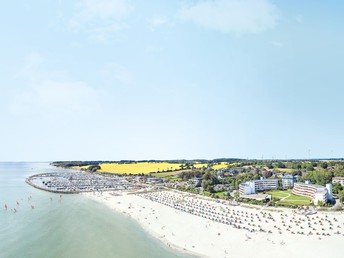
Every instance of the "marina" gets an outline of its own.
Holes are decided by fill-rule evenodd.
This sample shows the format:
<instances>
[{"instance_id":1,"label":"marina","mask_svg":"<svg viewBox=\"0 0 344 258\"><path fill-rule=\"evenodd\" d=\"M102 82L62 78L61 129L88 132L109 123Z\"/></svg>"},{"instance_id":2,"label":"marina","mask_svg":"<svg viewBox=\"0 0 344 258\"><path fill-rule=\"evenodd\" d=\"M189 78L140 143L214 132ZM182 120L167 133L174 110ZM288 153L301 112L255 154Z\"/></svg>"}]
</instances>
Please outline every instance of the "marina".
<instances>
[{"instance_id":1,"label":"marina","mask_svg":"<svg viewBox=\"0 0 344 258\"><path fill-rule=\"evenodd\" d=\"M105 191L128 190L133 189L134 185L129 182L122 177L114 176L106 176L93 174L89 173L79 172L57 172L53 173L48 173L36 174L29 177L26 180L27 183L32 186L39 189L51 192L60 193L77 193L84 192L101 191Z\"/></svg>"}]
</instances>

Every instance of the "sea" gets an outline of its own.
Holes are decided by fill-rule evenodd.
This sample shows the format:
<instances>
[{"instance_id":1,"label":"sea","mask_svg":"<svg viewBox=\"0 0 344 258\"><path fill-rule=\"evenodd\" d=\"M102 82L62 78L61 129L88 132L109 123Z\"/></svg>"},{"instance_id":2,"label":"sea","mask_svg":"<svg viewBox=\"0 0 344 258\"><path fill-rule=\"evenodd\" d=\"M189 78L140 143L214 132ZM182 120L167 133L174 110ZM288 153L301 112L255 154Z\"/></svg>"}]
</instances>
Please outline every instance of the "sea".
<instances>
[{"instance_id":1,"label":"sea","mask_svg":"<svg viewBox=\"0 0 344 258\"><path fill-rule=\"evenodd\" d=\"M88 258L125 257L145 257L149 258L160 257L168 258L173 257L190 257L170 249L142 229L136 221L112 210L104 205L79 194L63 194L61 199L60 195L36 189L25 183L25 179L32 174L51 172L61 172L66 171L43 162L31 163L0 163L0 257L9 258L42 258L74 258L83 257Z\"/></svg>"}]
</instances>

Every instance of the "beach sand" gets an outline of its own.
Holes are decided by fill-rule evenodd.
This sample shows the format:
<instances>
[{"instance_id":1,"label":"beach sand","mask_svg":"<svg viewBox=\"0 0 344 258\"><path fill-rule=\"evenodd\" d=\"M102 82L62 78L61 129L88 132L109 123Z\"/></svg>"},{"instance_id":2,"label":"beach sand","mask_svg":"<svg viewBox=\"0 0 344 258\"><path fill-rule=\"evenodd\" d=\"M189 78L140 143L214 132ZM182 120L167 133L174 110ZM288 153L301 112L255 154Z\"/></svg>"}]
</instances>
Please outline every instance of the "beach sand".
<instances>
[{"instance_id":1,"label":"beach sand","mask_svg":"<svg viewBox=\"0 0 344 258\"><path fill-rule=\"evenodd\" d=\"M327 257L336 258L343 257L341 248L344 238L344 213L318 213L307 217L303 215L296 215L290 210L271 211L264 207L257 209L220 204L210 199L199 199L195 196L191 196L185 193L176 191L165 191L150 194L154 196L172 195L176 198L193 202L193 199L214 210L225 210L232 214L233 220L239 219L242 224L236 223L242 227L248 224L263 228L266 232L251 232L195 215L165 205L155 201L150 200L139 195L122 192L114 195L109 192L105 192L101 195L87 192L85 195L106 205L113 209L130 217L135 220L148 232L171 248L200 257L277 257ZM305 235L298 234L305 231ZM330 236L323 236L329 232Z\"/></svg>"}]
</instances>

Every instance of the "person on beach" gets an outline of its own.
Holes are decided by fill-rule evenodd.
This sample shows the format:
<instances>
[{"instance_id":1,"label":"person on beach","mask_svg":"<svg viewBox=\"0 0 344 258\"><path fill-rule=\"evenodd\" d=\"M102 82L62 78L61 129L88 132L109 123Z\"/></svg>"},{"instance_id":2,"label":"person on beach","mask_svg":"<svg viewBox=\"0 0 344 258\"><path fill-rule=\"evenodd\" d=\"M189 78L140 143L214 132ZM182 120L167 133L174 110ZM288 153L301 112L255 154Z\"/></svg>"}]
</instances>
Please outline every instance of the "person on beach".
<instances>
[{"instance_id":1,"label":"person on beach","mask_svg":"<svg viewBox=\"0 0 344 258\"><path fill-rule=\"evenodd\" d=\"M7 208L7 204L4 205L4 206L7 211L8 206Z\"/></svg>"}]
</instances>

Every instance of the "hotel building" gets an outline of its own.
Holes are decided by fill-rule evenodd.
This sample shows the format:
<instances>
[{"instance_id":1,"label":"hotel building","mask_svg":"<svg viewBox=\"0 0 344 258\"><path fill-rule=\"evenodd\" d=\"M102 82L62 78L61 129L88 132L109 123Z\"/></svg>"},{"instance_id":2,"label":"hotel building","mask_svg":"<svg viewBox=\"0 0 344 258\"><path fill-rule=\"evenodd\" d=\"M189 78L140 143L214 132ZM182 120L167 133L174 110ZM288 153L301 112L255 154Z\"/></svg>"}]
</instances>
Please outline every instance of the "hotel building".
<instances>
[{"instance_id":1,"label":"hotel building","mask_svg":"<svg viewBox=\"0 0 344 258\"><path fill-rule=\"evenodd\" d=\"M260 180L255 180L249 181L239 184L239 191L240 195L246 195L255 194L256 192L268 190L277 189L278 187L278 179L265 179L261 178Z\"/></svg>"},{"instance_id":2,"label":"hotel building","mask_svg":"<svg viewBox=\"0 0 344 258\"><path fill-rule=\"evenodd\" d=\"M296 195L303 196L311 198L314 204L317 205L320 200L322 203L326 203L328 200L332 200L332 184L326 184L326 187L317 185L310 184L310 183L311 182L307 181L304 183L295 183L294 186L292 193Z\"/></svg>"}]
</instances>

